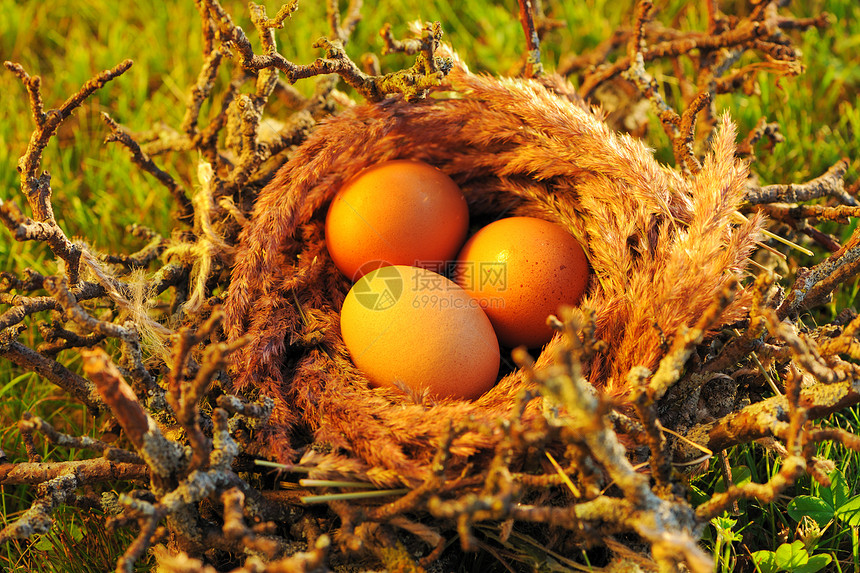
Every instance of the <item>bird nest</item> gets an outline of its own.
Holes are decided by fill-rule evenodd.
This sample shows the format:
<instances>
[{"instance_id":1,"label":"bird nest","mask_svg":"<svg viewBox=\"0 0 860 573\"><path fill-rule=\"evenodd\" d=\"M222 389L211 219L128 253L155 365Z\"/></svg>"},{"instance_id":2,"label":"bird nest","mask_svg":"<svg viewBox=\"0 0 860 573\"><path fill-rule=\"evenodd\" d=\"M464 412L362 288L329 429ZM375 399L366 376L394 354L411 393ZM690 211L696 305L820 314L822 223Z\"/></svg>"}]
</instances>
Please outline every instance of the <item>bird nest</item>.
<instances>
[{"instance_id":1,"label":"bird nest","mask_svg":"<svg viewBox=\"0 0 860 573\"><path fill-rule=\"evenodd\" d=\"M258 453L293 463L308 444L308 434L330 451L307 450L306 463L361 473L379 485L415 485L429 479L439 445L449 444L448 470L453 474L484 472L496 447L505 437L501 423L515 415L525 428L546 426L547 404L537 380L563 361L574 337L583 343L583 333L561 327L532 364L521 353L496 386L474 401L415 396L390 388L374 388L351 362L339 330L339 311L351 284L334 265L327 251L323 232L326 207L343 182L371 164L394 159L418 159L436 166L454 179L466 195L473 223L511 215L539 217L562 225L584 246L593 272L589 288L578 309L559 315L562 320L581 325L591 339L591 350L581 364L583 378L618 401L627 401L650 381L650 375L670 349L667 342L689 331L738 281L758 237L759 219L731 224L744 193L748 170L735 156L735 128L724 119L699 174L686 178L656 161L651 150L637 139L615 133L560 80L498 79L472 74L460 65L451 72L439 96L413 103L397 98L351 108L320 126L260 193L251 220L243 230L226 305L230 337L250 336L251 342L234 356L235 391L272 397L275 405L269 426L263 430ZM738 321L749 311L750 293L741 289L732 300L721 303L705 330ZM524 469L544 452L516 452L518 470Z\"/></svg>"}]
</instances>

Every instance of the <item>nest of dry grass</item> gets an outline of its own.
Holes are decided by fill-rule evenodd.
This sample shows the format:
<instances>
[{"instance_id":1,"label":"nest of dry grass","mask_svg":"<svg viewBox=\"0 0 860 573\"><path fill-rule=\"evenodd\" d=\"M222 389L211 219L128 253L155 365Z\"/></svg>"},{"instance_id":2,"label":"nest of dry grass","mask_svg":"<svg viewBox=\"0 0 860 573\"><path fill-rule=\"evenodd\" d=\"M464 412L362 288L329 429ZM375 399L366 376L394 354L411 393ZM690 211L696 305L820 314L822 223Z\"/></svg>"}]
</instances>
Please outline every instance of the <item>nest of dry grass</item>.
<instances>
[{"instance_id":1,"label":"nest of dry grass","mask_svg":"<svg viewBox=\"0 0 860 573\"><path fill-rule=\"evenodd\" d=\"M297 462L297 436L311 431L316 441L332 446L334 453L313 456L315 463L361 470L380 485L416 485L432 474L433 456L452 425L458 430L450 446L449 471L483 473L491 458L484 456L502 440L502 432L482 431L511 416L524 392L537 393L534 379L517 366L474 403L453 399L434 401L388 389L370 388L366 379L351 363L339 331L339 310L350 284L335 267L325 248L323 229L326 206L343 182L370 164L393 159L419 159L441 168L463 188L473 221L489 221L507 214L539 217L563 225L586 248L594 276L580 311L594 320L594 338L605 342L583 367L589 383L624 402L638 389L630 380L634 366L654 370L670 348L662 342L692 328L724 291L737 283L758 237L759 217L735 227L733 217L743 198L748 171L735 156L735 128L725 119L700 173L687 179L657 161L642 141L615 133L558 78L519 80L476 76L456 66L443 87L449 94L413 103L396 98L347 110L318 128L261 192L249 223L243 230L226 304L228 332L233 339L248 335L252 341L235 355L234 388L239 392L271 397L276 405L260 451L286 462ZM750 291L741 289L709 327L715 328L741 320L749 310ZM564 335L560 331L538 356L534 368L539 371L557 362ZM527 404L521 421L527 429L543 416L540 397Z\"/></svg>"}]
</instances>

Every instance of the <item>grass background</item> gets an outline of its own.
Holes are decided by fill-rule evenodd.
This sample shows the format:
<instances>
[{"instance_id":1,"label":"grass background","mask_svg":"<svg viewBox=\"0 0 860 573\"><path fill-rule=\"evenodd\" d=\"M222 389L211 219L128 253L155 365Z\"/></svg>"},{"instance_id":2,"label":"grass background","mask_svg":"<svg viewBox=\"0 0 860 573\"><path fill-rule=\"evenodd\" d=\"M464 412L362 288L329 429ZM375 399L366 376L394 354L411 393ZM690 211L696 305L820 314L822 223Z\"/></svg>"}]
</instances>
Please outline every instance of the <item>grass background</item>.
<instances>
[{"instance_id":1,"label":"grass background","mask_svg":"<svg viewBox=\"0 0 860 573\"><path fill-rule=\"evenodd\" d=\"M125 230L130 223L140 222L166 235L172 231L172 201L167 191L132 165L124 148L101 144L106 132L98 113L104 110L132 130L145 130L157 122L179 126L187 91L202 63L200 23L192 0L142 0L134 3L103 0L0 0L0 59L20 62L31 74L42 75L46 108L55 107L95 73L130 57L136 63L129 72L100 91L65 124L46 151L42 167L51 171L57 220L70 236L81 236L97 248L131 253L143 245ZM752 167L764 182L800 182L818 175L844 155L853 159L848 181L857 179L860 70L855 58L860 49L860 4L855 0L815 0L790 7L796 16L814 16L824 9L836 17L830 29L796 33L796 44L803 50L806 73L796 78L760 77L760 96L719 96L717 106L732 113L744 135L762 115L779 123L787 142L761 154ZM382 0L368 3L347 50L355 60L366 51L381 52L380 27L390 21L397 36L405 35L409 20L441 20L446 38L473 70L509 74L519 66L523 41L514 0ZM55 530L32 545L10 543L0 549L0 571L108 571L133 534L105 535L101 517L67 509L58 512ZM70 433L98 435L98 422L36 375L22 372L0 358L0 446L12 462L25 459L15 424L24 411L31 411ZM620 25L631 22L632 1L588 0L543 0L549 16L566 21L565 27L550 32L543 42L543 63L551 71L563 55L580 53L596 46ZM0 81L0 197L23 205L15 163L24 150L32 128L25 91L12 74L2 69ZM795 523L782 512L786 500L766 506L748 503L733 530L743 537L731 545L727 557L759 549L774 549L782 539L791 540ZM297 63L308 63L320 54L310 46L316 38L328 33L322 2L306 0L278 36L280 52ZM0 269L20 274L27 267L49 274L57 271L51 256L41 245L14 242L4 228L0 232ZM840 570L860 570L856 528L832 526L820 542L820 550L831 553ZM659 20L688 29L704 29L704 2L661 1ZM763 481L779 467L777 457L758 446L749 446L732 451L732 465L748 467L754 481ZM0 498L0 526L18 517L33 499L29 487L5 487ZM857 456L832 448L822 453L837 460L855 494L860 463ZM160 158L159 164L191 186L193 157ZM855 301L856 283L843 290L819 317L827 318ZM655 120L648 139L661 158L671 163L671 152ZM223 0L224 7L254 36L244 2ZM77 460L82 452L40 445L45 460ZM719 487L719 474L712 471L694 484L704 495ZM833 424L856 429L860 426L855 411L835 416ZM673 79L656 65L648 68L673 94ZM396 69L406 61L399 56L381 57L384 70ZM746 2L726 0L720 4L727 13L745 10ZM30 347L39 344L38 330L31 328L20 339ZM806 479L792 493L820 493ZM75 368L77 360L72 353L60 357ZM281 3L268 1L269 14L274 14ZM309 80L296 86L309 93L313 84ZM800 255L796 264L812 263ZM835 230L847 236L851 227ZM711 528L710 543L718 538ZM730 571L729 560L719 565Z\"/></svg>"}]
</instances>

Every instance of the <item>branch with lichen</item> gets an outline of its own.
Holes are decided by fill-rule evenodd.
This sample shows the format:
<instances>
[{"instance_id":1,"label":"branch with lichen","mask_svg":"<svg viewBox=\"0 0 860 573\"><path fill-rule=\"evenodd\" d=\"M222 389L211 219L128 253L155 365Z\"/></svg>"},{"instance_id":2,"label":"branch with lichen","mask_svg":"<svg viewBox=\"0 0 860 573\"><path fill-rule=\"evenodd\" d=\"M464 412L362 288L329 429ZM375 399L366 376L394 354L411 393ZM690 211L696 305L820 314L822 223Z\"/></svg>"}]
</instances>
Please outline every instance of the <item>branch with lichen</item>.
<instances>
[{"instance_id":1,"label":"branch with lichen","mask_svg":"<svg viewBox=\"0 0 860 573\"><path fill-rule=\"evenodd\" d=\"M531 376L538 380L549 406L564 407L566 415L557 420L549 419L551 424L563 424L569 427L575 435L580 436L594 461L601 465L607 476L623 492L624 500L601 498L568 508L578 521L593 519L585 508L598 502L602 504L598 514L604 519L618 522L634 529L652 543L652 555L662 567L675 568L680 561L694 571L708 571L707 559L695 543L697 524L685 502L673 499L661 499L650 489L648 477L637 472L626 457L626 451L611 428L607 426L602 414L603 407L583 377L581 359L594 352L596 341L589 340L587 333L592 329L584 328L586 322L580 311L573 311L564 322L565 337L568 345L559 357L557 367L535 372L524 353L518 353L516 357ZM527 519L523 511L516 517ZM674 552L666 551L670 546L675 548ZM660 526L653 525L658 521L662 521ZM672 520L671 526L664 520ZM573 524L568 520L567 528Z\"/></svg>"},{"instance_id":2,"label":"branch with lichen","mask_svg":"<svg viewBox=\"0 0 860 573\"><path fill-rule=\"evenodd\" d=\"M519 8L519 19L525 35L526 43L526 47L525 64L523 74L527 78L537 77L543 74L543 67L541 62L540 47L540 40L535 24L535 8L533 0L518 0Z\"/></svg>"},{"instance_id":3,"label":"branch with lichen","mask_svg":"<svg viewBox=\"0 0 860 573\"><path fill-rule=\"evenodd\" d=\"M221 41L238 54L242 67L248 70L276 69L284 73L289 83L315 76L334 73L340 75L345 82L371 101L377 101L390 94L401 93L407 98L423 97L427 89L437 86L450 68L450 61L436 57L433 53L438 45L442 31L437 24L428 33L428 44L434 48L429 57L423 52L419 52L419 57L412 69L379 76L368 76L346 55L341 39L320 38L313 46L325 50L325 56L308 65L294 64L272 48L262 55L254 54L253 49L243 30L234 24L231 19L216 0L205 0L206 4L213 18L218 24Z\"/></svg>"},{"instance_id":4,"label":"branch with lichen","mask_svg":"<svg viewBox=\"0 0 860 573\"><path fill-rule=\"evenodd\" d=\"M797 53L783 35L782 30L828 25L828 18L800 19L778 16L776 3L772 0L762 3L745 18L736 22L721 14L715 6L708 8L709 23L707 32L685 32L666 28L652 21L655 9L651 0L637 2L635 20L632 30L620 30L589 57L576 58L562 65L562 73L569 74L577 70L584 70L579 93L586 98L598 97L597 90L620 76L634 84L644 98L652 103L664 129L672 142L677 164L688 173L697 173L698 165L693 146L693 130L696 115L704 111L702 140L706 140L715 124L716 111L713 99L717 94L734 92L740 89L750 90L759 71L767 71L783 77L798 75L802 70ZM679 80L683 102L670 104L660 92L659 86L646 70L646 63L669 59ZM747 136L737 152L741 155L752 155L755 142L765 135L778 139L774 126L762 118L758 126ZM691 60L696 68L692 82L682 70L678 59L695 51L699 54ZM738 69L732 67L748 52L760 55L765 61L748 64ZM607 63L608 56L626 44L626 53L611 63ZM683 114L676 110L686 108Z\"/></svg>"},{"instance_id":5,"label":"branch with lichen","mask_svg":"<svg viewBox=\"0 0 860 573\"><path fill-rule=\"evenodd\" d=\"M782 43L780 29L827 26L828 18L822 18L798 20L778 17L775 12L776 3L772 0L763 2L746 18L730 27L726 19L713 13L715 21L711 23L712 30L719 33L688 32L650 46L646 51L640 52L644 62L666 58L672 58L689 53L694 50L705 52L752 47L766 51L769 56L778 55L781 61L788 61L796 57L793 50ZM580 94L588 98L598 86L623 73L634 65L636 56L628 53L626 57L619 58L616 62L599 66L586 76L580 88ZM637 22L634 42L638 48L644 36L644 26L651 14L653 4L648 0L639 2L639 14L646 17L637 16Z\"/></svg>"},{"instance_id":6,"label":"branch with lichen","mask_svg":"<svg viewBox=\"0 0 860 573\"><path fill-rule=\"evenodd\" d=\"M809 269L803 268L799 269L794 283L785 299L777 310L777 314L780 319L796 315L800 310L814 307L824 302L831 292L843 282L857 276L860 271L860 229L855 229L846 244L823 261Z\"/></svg>"},{"instance_id":7,"label":"branch with lichen","mask_svg":"<svg viewBox=\"0 0 860 573\"><path fill-rule=\"evenodd\" d=\"M84 436L72 436L59 432L43 419L26 412L19 423L18 427L23 436L35 432L39 432L51 443L59 446L97 451L103 454L105 458L111 461L140 465L144 463L143 459L132 452L113 446L100 440Z\"/></svg>"},{"instance_id":8,"label":"branch with lichen","mask_svg":"<svg viewBox=\"0 0 860 573\"><path fill-rule=\"evenodd\" d=\"M844 176L849 166L849 160L843 159L832 166L827 172L816 178L803 184L771 185L748 191L746 199L750 204L781 203L792 203L830 196L837 198L843 205L856 206L860 203L853 197L844 191Z\"/></svg>"},{"instance_id":9,"label":"branch with lichen","mask_svg":"<svg viewBox=\"0 0 860 573\"><path fill-rule=\"evenodd\" d=\"M14 328L0 332L0 355L15 364L23 370L37 373L68 393L72 398L86 405L91 413L95 415L103 409L104 405L97 393L92 383L58 362L15 340L20 333Z\"/></svg>"},{"instance_id":10,"label":"branch with lichen","mask_svg":"<svg viewBox=\"0 0 860 573\"><path fill-rule=\"evenodd\" d=\"M228 429L226 412L220 409L213 411L212 443L202 435L196 408L197 392L201 391L217 369L223 365L223 356L233 347L216 344L200 369L194 384L184 391L174 382L169 389L170 400L178 414L180 423L189 430L192 453L190 460L179 444L167 438L156 423L147 413L119 371L102 351L84 352L84 370L95 383L99 391L148 468L157 502L153 504L142 499L120 496L119 502L140 522L141 532L118 564L117 571L130 571L151 542L161 521L167 519L169 527L186 540L202 546L203 540L195 507L198 502L219 490L231 490L238 487L240 492L253 496L253 491L232 471L231 466L239 450ZM178 345L177 360L183 360L188 351L188 343L194 341L186 335ZM207 337L218 322L214 318L197 340ZM180 361L175 371L182 372L185 368ZM205 455L207 459L200 461L199 455ZM259 510L249 509L253 515Z\"/></svg>"}]
</instances>

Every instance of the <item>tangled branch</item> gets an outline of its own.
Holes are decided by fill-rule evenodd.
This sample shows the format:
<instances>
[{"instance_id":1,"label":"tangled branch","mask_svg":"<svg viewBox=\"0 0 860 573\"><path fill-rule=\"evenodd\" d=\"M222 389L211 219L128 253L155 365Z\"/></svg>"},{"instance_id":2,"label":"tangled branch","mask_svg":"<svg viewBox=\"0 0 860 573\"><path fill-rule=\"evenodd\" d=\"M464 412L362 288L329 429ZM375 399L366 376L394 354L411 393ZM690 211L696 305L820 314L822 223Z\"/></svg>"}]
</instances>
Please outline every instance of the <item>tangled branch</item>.
<instances>
[{"instance_id":1,"label":"tangled branch","mask_svg":"<svg viewBox=\"0 0 860 573\"><path fill-rule=\"evenodd\" d=\"M243 237L270 205L256 200L279 166L308 140L318 155L329 151L312 136L324 118L355 103L336 87L339 79L378 109L410 103L430 115L451 102L415 103L458 73L450 57L440 57L442 25L422 24L413 38L397 39L387 25L381 32L386 52L414 56L413 66L385 74L361 69L344 50L360 17L361 2L352 2L342 16L336 1L326 3L330 36L314 43L324 55L309 64L293 63L278 52L276 31L285 28L298 3L290 1L270 19L263 5L249 4L261 53L217 0L195 0L203 31L203 64L189 92L181 125L135 134L104 113L110 141L128 148L133 163L168 189L186 231L164 238L139 226L132 233L147 244L133 255L97 254L81 240L70 240L54 217L50 174L41 171L43 151L74 108L132 65L128 60L93 77L57 109L45 110L39 78L6 61L26 90L36 130L18 164L30 217L12 201L0 201L0 219L16 240L44 242L64 267L59 276L2 273L0 286L0 355L27 371L36 372L85 405L91 416L109 412L121 441L71 435L28 411L17 424L26 462L0 464L0 485L35 485L36 500L0 534L0 542L48 532L57 508L75 503L82 490L115 481L131 482L141 489L102 500L114 526L138 528L116 569L129 573L150 549L164 571L214 572L206 555L246 555L236 571L327 571L331 565L362 559L390 569L421 571L454 550L484 551L500 560L529 530L532 554L571 544L607 544L619 561L635 553L615 538L649 550L636 558L663 571L711 571L711 561L697 543L707 522L746 498L772 503L805 473L827 480L814 446L826 439L860 452L860 438L817 421L860 402L860 319L853 315L813 329L802 328L798 315L820 305L860 271L860 229L843 244L814 226L823 221L846 225L860 207L845 179L850 161L843 158L821 176L803 184L743 185L746 172L735 156L754 158L757 141L782 137L765 118L733 149L731 128L715 131L715 95L748 89L759 71L793 76L803 69L786 31L829 25L828 15L802 20L778 15L777 1L760 1L744 19L725 16L709 1L707 31L675 31L656 22L653 3L639 1L632 28L617 31L592 53L569 60L563 72L584 71L578 94L587 99L620 77L652 104L671 142L679 173L659 176L636 158L630 139L610 139L630 152L618 175L580 157L574 183L551 164L583 151L558 142L546 117L504 108L516 92L539 98L548 91L585 114L572 88L542 69L539 37L549 24L536 0L519 1L526 53L523 81L500 81L449 130L479 133L481 148L468 148L455 165L474 204L509 193L505 208L559 217L576 229L580 177L623 200L646 202L639 186L691 188L643 214L619 240L634 267L657 252L660 241L688 241L697 232L730 237L754 234L765 214L826 246L831 255L798 272L784 294L768 272L749 282L738 271L755 246L732 245L743 256L726 267L738 274L688 321L667 335L650 314L646 336L661 340L651 365L608 363L610 344L597 339L604 318L585 309L565 309L550 321L560 333L536 361L522 348L514 352L521 389L511 407L492 403L481 420L468 416L384 429L408 442L411 432L425 432L410 443L412 456L429 460L420 480L358 455L382 446L372 436L356 446L322 431L313 416L344 417L341 428L358 424L323 389L351 365L326 344L337 329L335 305L315 299L276 300L274 293L312 283L331 294L343 288L343 279L328 275L322 224L311 217L289 229L309 247L285 255L277 273L255 278L265 286L247 335L232 338L225 330L223 303ZM781 445L782 467L766 483L733 486L693 509L678 473L736 445L765 438ZM697 230L684 209L709 184L718 163L730 182L713 192L715 204L735 192L749 218L734 228ZM232 395L231 356L241 351L279 360L275 377ZM277 464L278 476L252 458L278 456L263 448L279 424L290 425L293 463ZM170 151L199 151L197 180L184 181L156 164ZM678 70L683 102L671 101L645 67L669 59ZM60 448L86 449L99 457L70 462L41 462L36 444L42 439ZM518 128L487 134L473 126L474 112L514 115ZM287 396L315 412L305 413L268 390L292 376L306 383ZM274 101L294 112L272 135L261 128ZM613 370L629 393L609 393L589 382ZM27 326L46 314L51 318L36 325L45 342L32 349L19 340ZM539 131L551 151L540 159L522 142ZM63 350L83 356L83 375L57 361ZM259 342L260 322L282 329L277 344ZM304 98L291 84L318 77L314 97ZM539 160L545 172L520 176L511 166ZM685 78L677 59L694 54L695 74ZM402 411L392 397L365 407ZM767 385L775 395L761 399L748 388ZM266 230L273 242L284 242L282 226ZM489 174L492 153L508 172ZM344 381L348 401L366 395ZM411 406L430 410L438 405L419 397ZM377 117L370 114L353 123L363 130ZM316 214L325 203L321 191L310 205ZM736 67L745 53L763 60ZM297 326L282 309L288 307L302 318ZM220 72L231 65L226 86Z\"/></svg>"}]
</instances>

